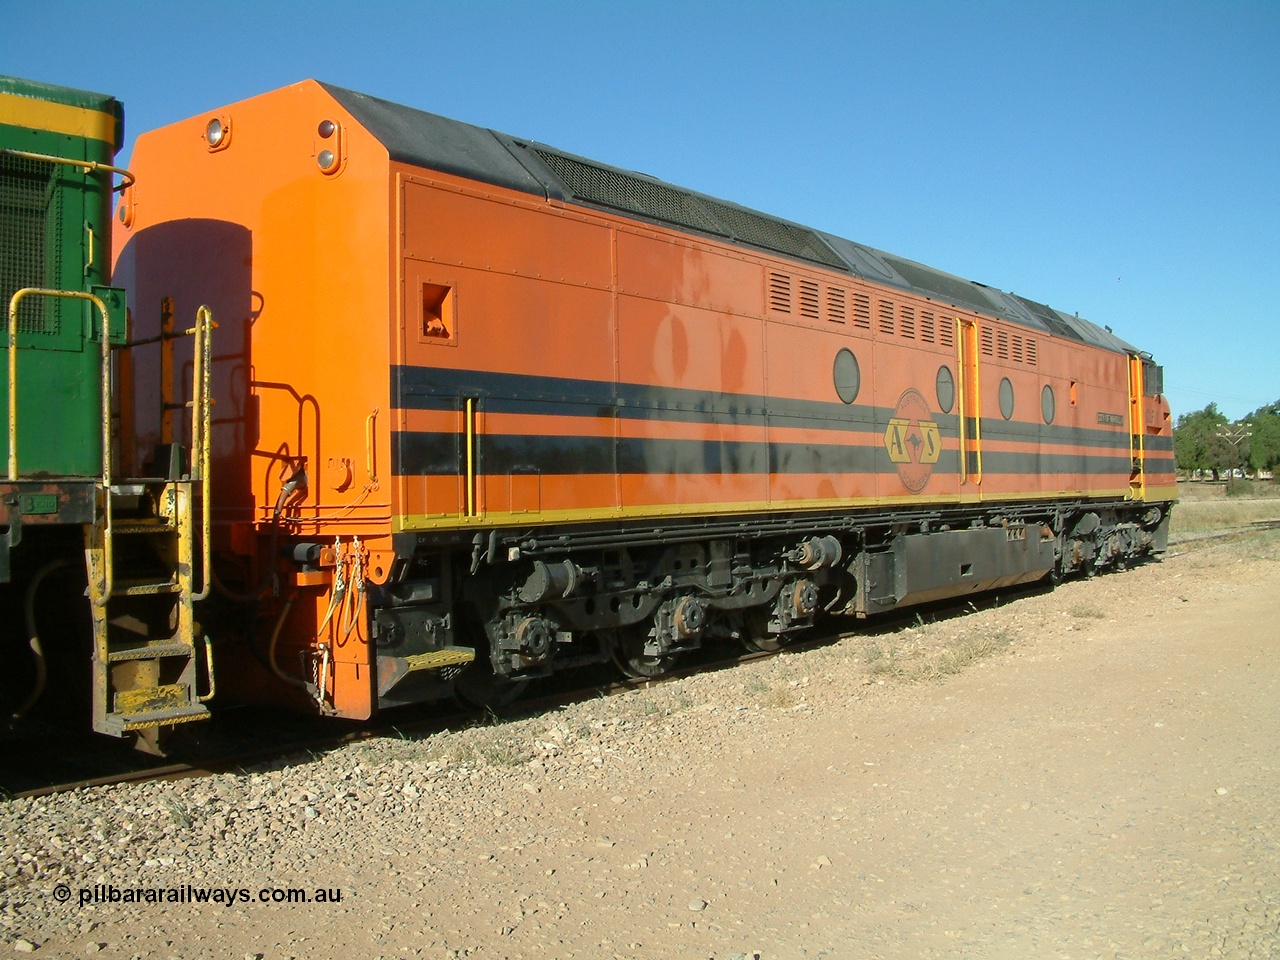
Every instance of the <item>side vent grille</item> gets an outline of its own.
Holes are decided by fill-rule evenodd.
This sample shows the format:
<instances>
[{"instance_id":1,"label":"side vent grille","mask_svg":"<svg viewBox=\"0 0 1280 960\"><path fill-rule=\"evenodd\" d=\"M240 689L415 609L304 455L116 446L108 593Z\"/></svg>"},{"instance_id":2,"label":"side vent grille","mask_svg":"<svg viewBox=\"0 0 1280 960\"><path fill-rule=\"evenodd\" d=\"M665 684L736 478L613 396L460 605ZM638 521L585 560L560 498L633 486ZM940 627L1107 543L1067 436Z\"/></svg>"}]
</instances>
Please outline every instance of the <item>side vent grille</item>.
<instances>
[{"instance_id":1,"label":"side vent grille","mask_svg":"<svg viewBox=\"0 0 1280 960\"><path fill-rule=\"evenodd\" d=\"M843 324L847 322L846 291L838 287L827 287L826 293L827 313L827 318L830 322Z\"/></svg>"},{"instance_id":2,"label":"side vent grille","mask_svg":"<svg viewBox=\"0 0 1280 960\"><path fill-rule=\"evenodd\" d=\"M1005 331L1001 330L997 332L997 356L1001 359L1009 359L1010 353L1009 334Z\"/></svg>"},{"instance_id":3,"label":"side vent grille","mask_svg":"<svg viewBox=\"0 0 1280 960\"><path fill-rule=\"evenodd\" d=\"M981 353L988 356L994 356L994 338L992 329L988 325L981 327Z\"/></svg>"},{"instance_id":4,"label":"side vent grille","mask_svg":"<svg viewBox=\"0 0 1280 960\"><path fill-rule=\"evenodd\" d=\"M806 320L845 324L848 320L848 291L841 287L826 285L815 279L794 276L778 271L768 271L766 275L767 311L773 315L797 316ZM855 309L861 310L861 316L855 321L862 327L869 328L869 301L865 295L855 295Z\"/></svg>"},{"instance_id":5,"label":"side vent grille","mask_svg":"<svg viewBox=\"0 0 1280 960\"><path fill-rule=\"evenodd\" d=\"M62 203L65 190L60 188L54 163L0 154L0 235L4 242L4 251L0 261L0 331L8 331L8 307L13 294L25 287L61 287L62 231L51 228L63 221ZM19 304L18 329L23 332L56 335L60 332L61 302L49 298L29 297Z\"/></svg>"},{"instance_id":6,"label":"side vent grille","mask_svg":"<svg viewBox=\"0 0 1280 960\"><path fill-rule=\"evenodd\" d=\"M870 299L868 295L861 293L854 293L854 326L860 329L871 330L871 316Z\"/></svg>"},{"instance_id":7,"label":"side vent grille","mask_svg":"<svg viewBox=\"0 0 1280 960\"><path fill-rule=\"evenodd\" d=\"M928 311L922 311L920 319L920 338L923 343L935 343L935 314Z\"/></svg>"},{"instance_id":8,"label":"side vent grille","mask_svg":"<svg viewBox=\"0 0 1280 960\"><path fill-rule=\"evenodd\" d=\"M881 300L879 303L879 332L890 336L895 333L895 317L894 304L889 301Z\"/></svg>"},{"instance_id":9,"label":"side vent grille","mask_svg":"<svg viewBox=\"0 0 1280 960\"><path fill-rule=\"evenodd\" d=\"M820 305L819 286L816 281L800 279L800 315L805 318L815 320L820 319Z\"/></svg>"},{"instance_id":10,"label":"side vent grille","mask_svg":"<svg viewBox=\"0 0 1280 960\"><path fill-rule=\"evenodd\" d=\"M1011 345L1011 359L1015 362L1020 363L1024 362L1024 343L1023 338L1019 335L1013 333Z\"/></svg>"},{"instance_id":11,"label":"side vent grille","mask_svg":"<svg viewBox=\"0 0 1280 960\"><path fill-rule=\"evenodd\" d=\"M916 314L914 306L902 305L900 309L900 326L899 331L901 336L905 338L915 339L916 335Z\"/></svg>"},{"instance_id":12,"label":"side vent grille","mask_svg":"<svg viewBox=\"0 0 1280 960\"><path fill-rule=\"evenodd\" d=\"M947 348L954 348L954 320L950 317L944 317L940 323L938 329L940 345Z\"/></svg>"},{"instance_id":13,"label":"side vent grille","mask_svg":"<svg viewBox=\"0 0 1280 960\"><path fill-rule=\"evenodd\" d=\"M768 275L768 292L769 310L775 313L788 314L792 312L792 302L791 279L788 275L771 271Z\"/></svg>"},{"instance_id":14,"label":"side vent grille","mask_svg":"<svg viewBox=\"0 0 1280 960\"><path fill-rule=\"evenodd\" d=\"M1025 343L1026 349L1026 363L1033 366L1037 365L1037 344L1035 340L1028 338Z\"/></svg>"}]
</instances>

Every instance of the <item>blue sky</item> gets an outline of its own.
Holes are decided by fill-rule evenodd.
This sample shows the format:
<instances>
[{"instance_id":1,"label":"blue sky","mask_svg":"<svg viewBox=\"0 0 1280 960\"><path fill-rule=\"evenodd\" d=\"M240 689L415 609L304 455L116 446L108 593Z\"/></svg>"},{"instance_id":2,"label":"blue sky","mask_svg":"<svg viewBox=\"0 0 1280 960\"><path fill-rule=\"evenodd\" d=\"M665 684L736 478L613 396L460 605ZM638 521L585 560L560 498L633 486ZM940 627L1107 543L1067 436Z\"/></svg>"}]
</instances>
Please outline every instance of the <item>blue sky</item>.
<instances>
[{"instance_id":1,"label":"blue sky","mask_svg":"<svg viewBox=\"0 0 1280 960\"><path fill-rule=\"evenodd\" d=\"M0 41L0 72L114 94L126 105L128 150L138 132L309 77L546 143L776 214L1044 302L1103 324L1162 362L1175 415L1215 402L1233 420L1280 395L1280 4L1272 0L1023 3L983 2L550 2L210 2L10 3Z\"/></svg>"}]
</instances>

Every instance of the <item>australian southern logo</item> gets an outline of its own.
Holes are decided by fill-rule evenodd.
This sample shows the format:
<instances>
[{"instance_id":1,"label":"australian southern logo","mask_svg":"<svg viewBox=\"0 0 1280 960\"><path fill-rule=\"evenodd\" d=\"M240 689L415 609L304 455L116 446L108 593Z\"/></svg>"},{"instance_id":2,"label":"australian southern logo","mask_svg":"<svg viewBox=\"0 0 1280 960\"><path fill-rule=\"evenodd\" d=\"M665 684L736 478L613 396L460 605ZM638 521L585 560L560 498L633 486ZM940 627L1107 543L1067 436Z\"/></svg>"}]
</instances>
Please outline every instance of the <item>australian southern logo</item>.
<instances>
[{"instance_id":1,"label":"australian southern logo","mask_svg":"<svg viewBox=\"0 0 1280 960\"><path fill-rule=\"evenodd\" d=\"M941 452L940 432L927 402L918 390L910 388L901 395L884 433L884 445L891 460L896 466L904 486L912 493L919 493L925 488Z\"/></svg>"}]
</instances>

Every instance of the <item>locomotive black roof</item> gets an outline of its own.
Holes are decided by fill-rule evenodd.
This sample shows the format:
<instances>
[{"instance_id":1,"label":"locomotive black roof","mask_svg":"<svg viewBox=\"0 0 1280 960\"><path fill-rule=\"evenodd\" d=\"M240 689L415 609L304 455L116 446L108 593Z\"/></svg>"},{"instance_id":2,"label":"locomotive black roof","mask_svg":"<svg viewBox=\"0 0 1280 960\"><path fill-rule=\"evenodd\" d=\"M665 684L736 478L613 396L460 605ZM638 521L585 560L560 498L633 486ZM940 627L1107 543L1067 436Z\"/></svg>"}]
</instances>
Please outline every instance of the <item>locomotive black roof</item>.
<instances>
[{"instance_id":1,"label":"locomotive black roof","mask_svg":"<svg viewBox=\"0 0 1280 960\"><path fill-rule=\"evenodd\" d=\"M323 88L388 149L391 160L566 202L598 207L816 264L877 283L892 286L1116 352L1137 352L1132 346L1100 326L1045 305L836 236L660 181L656 178L593 161L540 144L323 83Z\"/></svg>"}]
</instances>

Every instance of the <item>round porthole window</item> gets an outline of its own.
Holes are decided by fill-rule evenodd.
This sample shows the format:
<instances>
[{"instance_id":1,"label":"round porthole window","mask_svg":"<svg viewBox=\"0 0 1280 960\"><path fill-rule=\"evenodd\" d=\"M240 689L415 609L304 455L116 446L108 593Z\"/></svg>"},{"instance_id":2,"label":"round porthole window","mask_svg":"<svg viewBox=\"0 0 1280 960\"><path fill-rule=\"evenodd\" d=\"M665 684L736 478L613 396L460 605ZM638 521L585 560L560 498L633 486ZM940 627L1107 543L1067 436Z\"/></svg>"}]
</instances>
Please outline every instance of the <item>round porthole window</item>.
<instances>
[{"instance_id":1,"label":"round porthole window","mask_svg":"<svg viewBox=\"0 0 1280 960\"><path fill-rule=\"evenodd\" d=\"M943 365L938 370L936 381L936 394L939 407L942 413L950 413L955 403L955 385L952 372L947 366Z\"/></svg>"},{"instance_id":2,"label":"round porthole window","mask_svg":"<svg viewBox=\"0 0 1280 960\"><path fill-rule=\"evenodd\" d=\"M1013 387L1010 380L1006 377L1001 380L998 394L1000 410L1004 419L1010 420L1014 413L1015 400Z\"/></svg>"},{"instance_id":3,"label":"round porthole window","mask_svg":"<svg viewBox=\"0 0 1280 960\"><path fill-rule=\"evenodd\" d=\"M1042 415L1043 419L1046 424L1052 424L1056 413L1056 404L1054 392L1051 385L1045 385L1042 391Z\"/></svg>"},{"instance_id":4,"label":"round porthole window","mask_svg":"<svg viewBox=\"0 0 1280 960\"><path fill-rule=\"evenodd\" d=\"M846 404L851 404L855 401L860 390L860 370L858 362L852 351L847 348L842 348L836 354L833 370L833 378L835 389L840 400Z\"/></svg>"}]
</instances>

